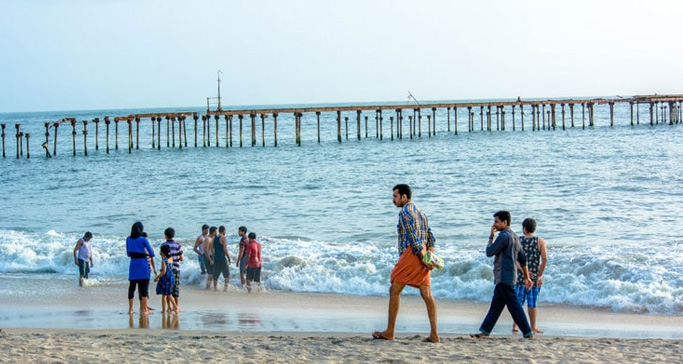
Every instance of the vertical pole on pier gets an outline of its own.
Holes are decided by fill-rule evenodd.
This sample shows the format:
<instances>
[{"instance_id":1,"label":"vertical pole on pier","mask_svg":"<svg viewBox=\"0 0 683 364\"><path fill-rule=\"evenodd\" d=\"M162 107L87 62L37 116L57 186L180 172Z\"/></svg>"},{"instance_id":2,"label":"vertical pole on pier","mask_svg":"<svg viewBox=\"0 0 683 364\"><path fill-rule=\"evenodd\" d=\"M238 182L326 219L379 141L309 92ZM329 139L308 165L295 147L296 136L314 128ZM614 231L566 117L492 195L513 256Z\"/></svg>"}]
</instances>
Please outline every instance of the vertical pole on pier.
<instances>
[{"instance_id":1,"label":"vertical pole on pier","mask_svg":"<svg viewBox=\"0 0 683 364\"><path fill-rule=\"evenodd\" d=\"M472 132L473 128L473 120L472 106L468 106L467 108L468 112L468 132ZM457 116L457 113L456 114Z\"/></svg>"},{"instance_id":2,"label":"vertical pole on pier","mask_svg":"<svg viewBox=\"0 0 683 364\"><path fill-rule=\"evenodd\" d=\"M536 125L537 121L536 114L536 109L537 105L532 104L532 112L531 110L532 116L532 131L536 131Z\"/></svg>"},{"instance_id":3,"label":"vertical pole on pier","mask_svg":"<svg viewBox=\"0 0 683 364\"><path fill-rule=\"evenodd\" d=\"M497 130L501 130L500 112L500 106L496 106L496 123Z\"/></svg>"},{"instance_id":4,"label":"vertical pole on pier","mask_svg":"<svg viewBox=\"0 0 683 364\"><path fill-rule=\"evenodd\" d=\"M229 115L229 147L232 148L233 146L233 115ZM278 114L274 114L275 116ZM276 129L276 126L275 127Z\"/></svg>"},{"instance_id":5,"label":"vertical pole on pier","mask_svg":"<svg viewBox=\"0 0 683 364\"><path fill-rule=\"evenodd\" d=\"M375 110L375 114L376 128L376 139L379 139L379 117L378 112L379 111Z\"/></svg>"},{"instance_id":6,"label":"vertical pole on pier","mask_svg":"<svg viewBox=\"0 0 683 364\"><path fill-rule=\"evenodd\" d=\"M187 132L186 119L186 115L182 116L182 126L184 143L184 147L186 148L188 147L187 140Z\"/></svg>"},{"instance_id":7,"label":"vertical pole on pier","mask_svg":"<svg viewBox=\"0 0 683 364\"><path fill-rule=\"evenodd\" d=\"M561 107L562 123L562 129L565 130L566 130L565 119L565 104L563 103L561 103Z\"/></svg>"},{"instance_id":8,"label":"vertical pole on pier","mask_svg":"<svg viewBox=\"0 0 683 364\"><path fill-rule=\"evenodd\" d=\"M451 130L450 123L450 109L452 108L448 107L447 108L447 122L448 132L449 134Z\"/></svg>"},{"instance_id":9,"label":"vertical pole on pier","mask_svg":"<svg viewBox=\"0 0 683 364\"><path fill-rule=\"evenodd\" d=\"M630 122L631 126L634 126L633 108L633 101L629 101L630 109Z\"/></svg>"},{"instance_id":10,"label":"vertical pole on pier","mask_svg":"<svg viewBox=\"0 0 683 364\"><path fill-rule=\"evenodd\" d=\"M345 139L348 140L349 138L348 118L349 120L348 116L345 116Z\"/></svg>"},{"instance_id":11,"label":"vertical pole on pier","mask_svg":"<svg viewBox=\"0 0 683 364\"><path fill-rule=\"evenodd\" d=\"M454 125L455 135L459 134L458 133L458 120L457 115L458 117L457 111L457 107L455 106L453 107L454 115Z\"/></svg>"},{"instance_id":12,"label":"vertical pole on pier","mask_svg":"<svg viewBox=\"0 0 683 364\"><path fill-rule=\"evenodd\" d=\"M161 120L162 120L161 116L157 116L156 118L157 124L157 149L160 150L161 148L161 144L160 140L161 136Z\"/></svg>"},{"instance_id":13,"label":"vertical pole on pier","mask_svg":"<svg viewBox=\"0 0 683 364\"><path fill-rule=\"evenodd\" d=\"M505 121L505 113L504 108L505 107L501 106L501 130L504 131L506 130Z\"/></svg>"},{"instance_id":14,"label":"vertical pole on pier","mask_svg":"<svg viewBox=\"0 0 683 364\"><path fill-rule=\"evenodd\" d=\"M610 126L613 127L614 125L614 102L609 102L610 116Z\"/></svg>"},{"instance_id":15,"label":"vertical pole on pier","mask_svg":"<svg viewBox=\"0 0 683 364\"><path fill-rule=\"evenodd\" d=\"M417 118L418 124L418 137L421 138L421 109L418 108L417 110L418 120Z\"/></svg>"},{"instance_id":16,"label":"vertical pole on pier","mask_svg":"<svg viewBox=\"0 0 683 364\"><path fill-rule=\"evenodd\" d=\"M653 113L654 103L652 102L649 103L650 109L650 124L651 126L654 125Z\"/></svg>"},{"instance_id":17,"label":"vertical pole on pier","mask_svg":"<svg viewBox=\"0 0 683 364\"><path fill-rule=\"evenodd\" d=\"M132 121L131 119L127 119L128 129L128 146L129 154L131 154L133 145L132 136Z\"/></svg>"},{"instance_id":18,"label":"vertical pole on pier","mask_svg":"<svg viewBox=\"0 0 683 364\"><path fill-rule=\"evenodd\" d=\"M543 104L542 107L542 114L543 130L545 130L546 115L545 104Z\"/></svg>"},{"instance_id":19,"label":"vertical pole on pier","mask_svg":"<svg viewBox=\"0 0 683 364\"><path fill-rule=\"evenodd\" d=\"M524 109L523 107L524 105L520 103L520 114L521 130L524 131Z\"/></svg>"},{"instance_id":20,"label":"vertical pole on pier","mask_svg":"<svg viewBox=\"0 0 683 364\"><path fill-rule=\"evenodd\" d=\"M84 155L86 156L88 155L87 144L87 134L88 136L87 126L88 122L85 120L83 120L83 131L82 131L84 139ZM27 146L28 144L28 139L27 141Z\"/></svg>"},{"instance_id":21,"label":"vertical pole on pier","mask_svg":"<svg viewBox=\"0 0 683 364\"><path fill-rule=\"evenodd\" d=\"M256 143L256 115L255 113L251 113L250 115L251 121L251 146L254 147Z\"/></svg>"},{"instance_id":22,"label":"vertical pole on pier","mask_svg":"<svg viewBox=\"0 0 683 364\"><path fill-rule=\"evenodd\" d=\"M416 133L417 114L417 109L414 108L413 111L413 119L412 117L413 122L411 124L411 131L410 129L411 135L411 140Z\"/></svg>"},{"instance_id":23,"label":"vertical pole on pier","mask_svg":"<svg viewBox=\"0 0 683 364\"><path fill-rule=\"evenodd\" d=\"M72 128L72 148L73 154L75 157L76 153L76 137L77 133L75 129L76 125L76 120L74 119L70 120L70 121Z\"/></svg>"},{"instance_id":24,"label":"vertical pole on pier","mask_svg":"<svg viewBox=\"0 0 683 364\"><path fill-rule=\"evenodd\" d=\"M391 134L390 140L394 141L394 117L392 116L390 116L391 129L389 130L391 131L390 136Z\"/></svg>"},{"instance_id":25,"label":"vertical pole on pier","mask_svg":"<svg viewBox=\"0 0 683 364\"><path fill-rule=\"evenodd\" d=\"M110 119L107 115L106 117L105 115L104 120L106 128L106 153L109 154L109 136L110 134L109 129L110 123ZM57 129L55 127L55 147L56 145L56 133Z\"/></svg>"},{"instance_id":26,"label":"vertical pole on pier","mask_svg":"<svg viewBox=\"0 0 683 364\"><path fill-rule=\"evenodd\" d=\"M139 150L139 138L140 128L139 126L140 122L140 118L138 117L135 118L136 124L136 149Z\"/></svg>"},{"instance_id":27,"label":"vertical pole on pier","mask_svg":"<svg viewBox=\"0 0 683 364\"><path fill-rule=\"evenodd\" d=\"M6 158L5 141L6 134L5 133L6 124L2 123L4 124L0 124L1 132L0 137L1 135L2 140L2 144L3 158Z\"/></svg>"},{"instance_id":28,"label":"vertical pole on pier","mask_svg":"<svg viewBox=\"0 0 683 364\"><path fill-rule=\"evenodd\" d=\"M95 128L96 133L95 136L96 146L96 150L99 150L99 146L98 142L99 136L99 118L95 118L91 121L93 121L95 125L96 130Z\"/></svg>"},{"instance_id":29,"label":"vertical pole on pier","mask_svg":"<svg viewBox=\"0 0 683 364\"><path fill-rule=\"evenodd\" d=\"M226 148L230 148L230 118L231 120L232 116L225 115L224 114L223 119L225 119L225 146Z\"/></svg>"},{"instance_id":30,"label":"vertical pole on pier","mask_svg":"<svg viewBox=\"0 0 683 364\"><path fill-rule=\"evenodd\" d=\"M673 125L674 124L675 112L675 102L670 101L668 104L669 106L669 125Z\"/></svg>"},{"instance_id":31,"label":"vertical pole on pier","mask_svg":"<svg viewBox=\"0 0 683 364\"><path fill-rule=\"evenodd\" d=\"M384 140L384 130L382 121L384 121L384 117L382 115L382 109L380 109L376 111L380 112L379 113L379 140Z\"/></svg>"},{"instance_id":32,"label":"vertical pole on pier","mask_svg":"<svg viewBox=\"0 0 683 364\"><path fill-rule=\"evenodd\" d=\"M50 123L48 122L49 123L44 123L45 129L45 141L43 144L43 148L45 149L46 153L46 157L50 158L49 148L48 150L49 142L49 131ZM4 124L2 124L3 133L4 133ZM4 140L3 141L3 148L4 146ZM3 134L3 139L4 139L4 135ZM4 158L4 154L3 152L3 156Z\"/></svg>"},{"instance_id":33,"label":"vertical pole on pier","mask_svg":"<svg viewBox=\"0 0 683 364\"><path fill-rule=\"evenodd\" d=\"M511 106L512 110L512 123L513 131L517 130L516 129L515 114L515 109L516 105L513 105Z\"/></svg>"},{"instance_id":34,"label":"vertical pole on pier","mask_svg":"<svg viewBox=\"0 0 683 364\"><path fill-rule=\"evenodd\" d=\"M552 122L552 126L553 132L556 128L556 124L557 126L556 119L556 104L552 103L554 104L551 104L551 117L549 120L549 124L551 119ZM549 128L550 130L550 127Z\"/></svg>"},{"instance_id":35,"label":"vertical pole on pier","mask_svg":"<svg viewBox=\"0 0 683 364\"><path fill-rule=\"evenodd\" d=\"M167 148L170 148L171 146L170 126L170 117L169 115L165 115L167 130Z\"/></svg>"},{"instance_id":36,"label":"vertical pole on pier","mask_svg":"<svg viewBox=\"0 0 683 364\"><path fill-rule=\"evenodd\" d=\"M481 127L481 131L485 130L484 129L484 125L483 112L484 107L482 106L480 106L480 117Z\"/></svg>"},{"instance_id":37,"label":"vertical pole on pier","mask_svg":"<svg viewBox=\"0 0 683 364\"><path fill-rule=\"evenodd\" d=\"M431 120L432 116L431 115L427 115L428 123L427 121L428 127L428 137L430 137L431 139L432 133L432 125Z\"/></svg>"},{"instance_id":38,"label":"vertical pole on pier","mask_svg":"<svg viewBox=\"0 0 683 364\"><path fill-rule=\"evenodd\" d=\"M401 139L401 114L400 109L395 109L396 115L396 137L397 139Z\"/></svg>"},{"instance_id":39,"label":"vertical pole on pier","mask_svg":"<svg viewBox=\"0 0 683 364\"><path fill-rule=\"evenodd\" d=\"M574 107L574 103L570 103L569 106L570 110L570 114L571 126L573 128L575 127L574 118L574 110L573 112Z\"/></svg>"},{"instance_id":40,"label":"vertical pole on pier","mask_svg":"<svg viewBox=\"0 0 683 364\"><path fill-rule=\"evenodd\" d=\"M202 115L201 117L202 121L202 135L203 147L206 147L206 130L207 128L206 123L207 117L206 115Z\"/></svg>"},{"instance_id":41,"label":"vertical pole on pier","mask_svg":"<svg viewBox=\"0 0 683 364\"><path fill-rule=\"evenodd\" d=\"M639 125L639 104L641 103L637 102L636 105L636 124Z\"/></svg>"},{"instance_id":42,"label":"vertical pole on pier","mask_svg":"<svg viewBox=\"0 0 683 364\"><path fill-rule=\"evenodd\" d=\"M238 116L239 122L239 147L242 148L243 146L243 114L239 114Z\"/></svg>"},{"instance_id":43,"label":"vertical pole on pier","mask_svg":"<svg viewBox=\"0 0 683 364\"><path fill-rule=\"evenodd\" d=\"M369 135L368 128L368 121L369 117L366 115L364 116L365 126L365 135L366 139L367 139Z\"/></svg>"},{"instance_id":44,"label":"vertical pole on pier","mask_svg":"<svg viewBox=\"0 0 683 364\"><path fill-rule=\"evenodd\" d=\"M211 147L210 141L211 143L211 138L210 134L211 130L210 125L211 117L212 116L208 115L206 117L206 145L207 147Z\"/></svg>"},{"instance_id":45,"label":"vertical pole on pier","mask_svg":"<svg viewBox=\"0 0 683 364\"><path fill-rule=\"evenodd\" d=\"M197 148L198 144L198 115L195 111L195 113L193 113L194 125L194 147Z\"/></svg>"},{"instance_id":46,"label":"vertical pole on pier","mask_svg":"<svg viewBox=\"0 0 683 364\"><path fill-rule=\"evenodd\" d=\"M585 103L581 103L582 109L582 129L585 129Z\"/></svg>"},{"instance_id":47,"label":"vertical pole on pier","mask_svg":"<svg viewBox=\"0 0 683 364\"><path fill-rule=\"evenodd\" d=\"M114 118L115 132L115 150L118 150L118 124L119 120L118 117L116 117Z\"/></svg>"},{"instance_id":48,"label":"vertical pole on pier","mask_svg":"<svg viewBox=\"0 0 683 364\"><path fill-rule=\"evenodd\" d=\"M432 129L433 135L436 136L436 118L435 111L436 113L436 108L432 108L432 124L433 122Z\"/></svg>"},{"instance_id":49,"label":"vertical pole on pier","mask_svg":"<svg viewBox=\"0 0 683 364\"><path fill-rule=\"evenodd\" d=\"M360 142L361 138L361 110L358 110L356 111L357 115L357 138Z\"/></svg>"},{"instance_id":50,"label":"vertical pole on pier","mask_svg":"<svg viewBox=\"0 0 683 364\"><path fill-rule=\"evenodd\" d=\"M320 124L320 117L321 113L320 111L316 111L317 127L317 140L319 145L321 141Z\"/></svg>"},{"instance_id":51,"label":"vertical pole on pier","mask_svg":"<svg viewBox=\"0 0 683 364\"><path fill-rule=\"evenodd\" d=\"M274 147L277 147L277 121L278 113L273 113L274 123ZM319 113L318 116L319 118Z\"/></svg>"},{"instance_id":52,"label":"vertical pole on pier","mask_svg":"<svg viewBox=\"0 0 683 364\"><path fill-rule=\"evenodd\" d=\"M299 112L297 115L297 144L300 148L301 144L301 134L302 126L301 128L302 122L302 118L303 114Z\"/></svg>"},{"instance_id":53,"label":"vertical pole on pier","mask_svg":"<svg viewBox=\"0 0 683 364\"><path fill-rule=\"evenodd\" d=\"M342 142L341 125L341 111L339 110L337 110L337 126L338 142L340 143Z\"/></svg>"},{"instance_id":54,"label":"vertical pole on pier","mask_svg":"<svg viewBox=\"0 0 683 364\"><path fill-rule=\"evenodd\" d=\"M261 115L262 129L262 147L265 147L265 120L266 114L262 113Z\"/></svg>"},{"instance_id":55,"label":"vertical pole on pier","mask_svg":"<svg viewBox=\"0 0 683 364\"><path fill-rule=\"evenodd\" d=\"M491 131L491 107L489 104L487 108L486 119L486 129L487 131Z\"/></svg>"},{"instance_id":56,"label":"vertical pole on pier","mask_svg":"<svg viewBox=\"0 0 683 364\"><path fill-rule=\"evenodd\" d=\"M409 120L409 129L410 139L413 139L413 131L412 133L413 127L413 116L410 115L408 116Z\"/></svg>"},{"instance_id":57,"label":"vertical pole on pier","mask_svg":"<svg viewBox=\"0 0 683 364\"><path fill-rule=\"evenodd\" d=\"M214 114L215 126L215 134L216 144L215 142L216 147L219 147L219 121L220 117L218 114Z\"/></svg>"},{"instance_id":58,"label":"vertical pole on pier","mask_svg":"<svg viewBox=\"0 0 683 364\"><path fill-rule=\"evenodd\" d=\"M16 133L15 131L16 147L16 158L19 159L20 157L20 142L21 136L19 131L20 127L20 124L15 124Z\"/></svg>"},{"instance_id":59,"label":"vertical pole on pier","mask_svg":"<svg viewBox=\"0 0 683 364\"><path fill-rule=\"evenodd\" d=\"M182 149L182 116L179 116L176 118L174 115L172 118L172 123L175 123L176 119L177 119L178 131L178 143L179 149ZM173 134L174 142L175 140L175 131Z\"/></svg>"},{"instance_id":60,"label":"vertical pole on pier","mask_svg":"<svg viewBox=\"0 0 683 364\"><path fill-rule=\"evenodd\" d=\"M590 126L593 127L594 127L595 117L594 107L594 103L591 103L590 106L589 110L589 114L590 120L589 118Z\"/></svg>"},{"instance_id":61,"label":"vertical pole on pier","mask_svg":"<svg viewBox=\"0 0 683 364\"><path fill-rule=\"evenodd\" d=\"M30 142L29 144L30 133L26 133L25 135L26 141L27 159L30 159Z\"/></svg>"}]
</instances>

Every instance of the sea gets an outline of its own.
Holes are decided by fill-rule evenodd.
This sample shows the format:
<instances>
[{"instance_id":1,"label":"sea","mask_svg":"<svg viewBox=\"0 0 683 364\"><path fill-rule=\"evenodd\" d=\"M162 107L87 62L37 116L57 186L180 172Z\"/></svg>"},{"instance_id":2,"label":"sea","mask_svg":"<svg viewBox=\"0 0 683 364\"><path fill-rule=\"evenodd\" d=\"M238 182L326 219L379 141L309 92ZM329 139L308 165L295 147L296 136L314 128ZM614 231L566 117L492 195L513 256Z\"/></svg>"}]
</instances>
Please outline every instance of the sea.
<instances>
[{"instance_id":1,"label":"sea","mask_svg":"<svg viewBox=\"0 0 683 364\"><path fill-rule=\"evenodd\" d=\"M88 155L84 147L81 120L143 113L189 111L203 113L202 107L10 113L0 113L0 122L6 124L5 156L0 163L0 297L49 295L62 288L47 282L64 282L77 286L77 268L73 262L73 248L85 231L93 232L94 265L88 285L109 285L127 282L128 262L124 241L135 221L142 221L155 250L163 241L163 230L173 226L187 256L181 267L182 285L201 285L203 280L192 246L203 224L227 227L230 254L237 255L237 227L245 225L263 245L263 285L268 291L302 292L365 296L387 296L390 272L397 259L397 209L392 203L392 187L401 182L412 186L414 203L426 214L436 237L436 251L445 261L445 268L433 272L432 287L435 298L489 302L493 286L492 261L484 252L495 211L510 210L513 230L521 235L521 221L529 216L538 220L537 234L547 241L548 261L540 302L602 308L616 312L683 315L683 239L680 230L683 213L683 125L659 122L652 126L642 107L636 125L631 125L628 105L616 104L614 126L610 126L608 106L596 106L595 126L583 128L580 108L575 110L575 127L562 128L558 111L558 127L531 131L530 110L525 110L525 128L522 132L518 108L513 131L511 110L507 110L505 131L495 129L482 132L477 114L474 131L468 133L466 110L459 110L457 136L452 111L436 110L436 135L428 135L425 111L420 136L409 137L406 117L403 138L392 136L388 116L384 118L382 139L378 138L374 111L362 114L369 116L367 137L363 119L361 137L358 141L354 111L342 125L342 142L337 141L336 113L321 114L321 142L317 141L317 122L315 113L303 114L301 145L296 145L294 114L278 115L278 147L274 147L272 115L256 124L257 144L251 145L251 120L244 118L243 147L239 148L239 121L233 120L233 147L226 147L226 121L219 121L218 146L215 141L215 121L211 125L211 146L195 145L193 120L186 120L188 146L167 147L165 119L160 149L152 148L151 120L141 120L139 148L128 150L127 123L119 123L118 150L114 146L114 131L112 122L109 154L105 149L104 123L100 123L96 150L94 123L88 123ZM44 122L55 123L66 116L78 119L74 155L70 123L59 127L57 154L48 159L40 145L45 139ZM22 156L16 157L15 124L31 135L30 158L24 141ZM275 108L283 105L254 105L233 108ZM54 131L51 127L50 152L53 147ZM418 295L417 290L406 290L406 295ZM286 105L290 107L308 107L321 105Z\"/></svg>"}]
</instances>

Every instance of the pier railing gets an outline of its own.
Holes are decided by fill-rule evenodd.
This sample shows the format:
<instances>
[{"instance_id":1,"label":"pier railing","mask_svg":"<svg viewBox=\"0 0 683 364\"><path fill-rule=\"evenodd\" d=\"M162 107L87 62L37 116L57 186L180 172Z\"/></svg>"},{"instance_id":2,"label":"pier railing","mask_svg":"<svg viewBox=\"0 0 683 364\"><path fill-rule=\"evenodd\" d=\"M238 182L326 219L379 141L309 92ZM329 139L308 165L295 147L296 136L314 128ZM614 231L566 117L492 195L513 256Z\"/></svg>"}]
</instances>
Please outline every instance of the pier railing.
<instances>
[{"instance_id":1,"label":"pier railing","mask_svg":"<svg viewBox=\"0 0 683 364\"><path fill-rule=\"evenodd\" d=\"M614 126L615 121L614 112L615 104L628 104L630 108L630 126L640 125L640 105L645 105L649 124L679 124L683 118L681 107L683 95L672 95L640 95L628 97L574 99L521 100L425 103L345 105L335 106L240 109L209 111L202 115L196 112L178 112L148 113L83 120L79 123L74 117L65 117L54 122L45 122L45 139L42 146L48 159L58 154L58 131L61 125L71 126L71 153L76 156L78 150L88 155L88 136L94 128L95 150L99 150L102 141L107 154L113 148L118 151L121 133L129 153L140 148L140 123L144 120L151 120L151 149L171 148L206 147L221 147L219 135L225 133L223 140L225 148L244 147L244 124L249 124L251 146L257 146L257 131L261 131L261 146L266 147L266 119L272 116L272 145L278 147L278 117L284 115L293 116L295 145L302 146L302 119L304 114L315 115L317 123L317 142L321 143L321 115L330 114L334 116L338 143L349 139L349 119L355 125L356 139L369 138L369 119L374 121L374 137L381 140L386 139L421 138L425 130L428 137L436 135L438 126L445 132L457 135L464 122L457 117L465 114L467 121L467 132L488 131L526 130L530 121L532 131L577 128L579 107L581 128L594 127L596 106L607 106L609 125ZM21 124L15 123L16 157L30 158L30 134L21 130ZM6 123L1 123L2 157L6 158ZM77 134L83 135L83 147L77 149ZM191 140L188 145L187 123L191 124ZM437 124L437 109L442 119ZM233 124L239 128L233 131ZM237 133L237 140L232 140Z\"/></svg>"}]
</instances>

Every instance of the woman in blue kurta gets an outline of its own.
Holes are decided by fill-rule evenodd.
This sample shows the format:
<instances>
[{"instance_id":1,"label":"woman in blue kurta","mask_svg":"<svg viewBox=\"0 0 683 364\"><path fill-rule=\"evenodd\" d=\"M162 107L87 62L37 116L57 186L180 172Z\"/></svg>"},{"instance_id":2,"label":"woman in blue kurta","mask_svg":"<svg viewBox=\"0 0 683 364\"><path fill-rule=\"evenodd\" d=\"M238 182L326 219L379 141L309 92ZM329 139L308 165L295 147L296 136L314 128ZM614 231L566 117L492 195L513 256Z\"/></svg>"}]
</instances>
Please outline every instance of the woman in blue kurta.
<instances>
[{"instance_id":1,"label":"woman in blue kurta","mask_svg":"<svg viewBox=\"0 0 683 364\"><path fill-rule=\"evenodd\" d=\"M154 253L148 240L143 235L144 228L141 222L137 222L132 225L130 236L126 240L126 248L128 257L130 257L129 274L128 278L130 282L128 291L129 309L129 314L133 313L133 301L136 285L140 299L140 313L144 315L148 314L148 292L150 275L147 256L154 257Z\"/></svg>"}]
</instances>

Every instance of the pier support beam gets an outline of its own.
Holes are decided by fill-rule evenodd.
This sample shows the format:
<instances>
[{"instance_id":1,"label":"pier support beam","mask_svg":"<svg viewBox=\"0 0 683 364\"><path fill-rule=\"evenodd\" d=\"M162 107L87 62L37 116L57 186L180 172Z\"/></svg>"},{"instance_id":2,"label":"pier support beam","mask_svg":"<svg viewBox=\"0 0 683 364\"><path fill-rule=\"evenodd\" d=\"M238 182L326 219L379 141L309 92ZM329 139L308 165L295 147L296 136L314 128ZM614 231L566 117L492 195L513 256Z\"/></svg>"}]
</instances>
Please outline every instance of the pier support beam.
<instances>
[{"instance_id":1,"label":"pier support beam","mask_svg":"<svg viewBox=\"0 0 683 364\"><path fill-rule=\"evenodd\" d=\"M30 137L30 133L26 133L25 135L26 141L26 152L27 150L26 158L29 159L30 159L30 145L29 141ZM87 156L87 153L86 154Z\"/></svg>"},{"instance_id":2,"label":"pier support beam","mask_svg":"<svg viewBox=\"0 0 683 364\"><path fill-rule=\"evenodd\" d=\"M278 113L273 113L274 123L274 147L277 147L278 142L277 131L277 123ZM319 112L317 112L318 118L319 121Z\"/></svg>"},{"instance_id":3,"label":"pier support beam","mask_svg":"<svg viewBox=\"0 0 683 364\"><path fill-rule=\"evenodd\" d=\"M105 115L104 120L106 128L106 153L109 154L109 136L110 134L109 129L110 123L110 119L107 115L106 117ZM55 127L55 141L54 139L55 146L55 150L56 148L56 140L57 130ZM53 155L55 155L54 151L53 150Z\"/></svg>"},{"instance_id":4,"label":"pier support beam","mask_svg":"<svg viewBox=\"0 0 683 364\"><path fill-rule=\"evenodd\" d=\"M614 125L614 102L609 102L610 118L610 126L613 127Z\"/></svg>"},{"instance_id":5,"label":"pier support beam","mask_svg":"<svg viewBox=\"0 0 683 364\"><path fill-rule=\"evenodd\" d=\"M157 125L157 150L160 150L161 148L161 140L160 142L161 134L161 124L162 118L159 116L156 117Z\"/></svg>"},{"instance_id":6,"label":"pier support beam","mask_svg":"<svg viewBox=\"0 0 683 364\"><path fill-rule=\"evenodd\" d=\"M337 110L337 135L338 143L340 143L342 142L341 123L341 111L339 110Z\"/></svg>"},{"instance_id":7,"label":"pier support beam","mask_svg":"<svg viewBox=\"0 0 683 364\"><path fill-rule=\"evenodd\" d=\"M574 110L574 105L575 104L571 103L569 105L570 110L570 114L571 126L573 128L575 127L574 118L574 113L573 108Z\"/></svg>"},{"instance_id":8,"label":"pier support beam","mask_svg":"<svg viewBox=\"0 0 683 364\"><path fill-rule=\"evenodd\" d=\"M563 103L561 103L561 107L562 125L562 130L566 130L565 119L565 104Z\"/></svg>"},{"instance_id":9,"label":"pier support beam","mask_svg":"<svg viewBox=\"0 0 683 364\"><path fill-rule=\"evenodd\" d=\"M252 113L250 114L251 124L251 146L254 147L256 143L256 114ZM297 125L297 136L298 134L298 123Z\"/></svg>"},{"instance_id":10,"label":"pier support beam","mask_svg":"<svg viewBox=\"0 0 683 364\"><path fill-rule=\"evenodd\" d=\"M436 136L436 118L435 111L436 113L436 108L432 108L432 131L434 136Z\"/></svg>"},{"instance_id":11,"label":"pier support beam","mask_svg":"<svg viewBox=\"0 0 683 364\"><path fill-rule=\"evenodd\" d=\"M73 118L70 122L70 123L72 127L72 148L73 154L75 157L76 153L76 137L77 133L75 129L76 125L76 120L74 119Z\"/></svg>"},{"instance_id":12,"label":"pier support beam","mask_svg":"<svg viewBox=\"0 0 683 364\"><path fill-rule=\"evenodd\" d=\"M455 135L459 134L458 133L458 120L457 107L455 106L453 107L454 115L454 125Z\"/></svg>"},{"instance_id":13,"label":"pier support beam","mask_svg":"<svg viewBox=\"0 0 683 364\"><path fill-rule=\"evenodd\" d=\"M84 138L84 155L86 156L88 155L87 142L87 134L88 136L87 126L88 122L85 120L83 120L83 129L82 133ZM28 144L28 139L27 141L27 146Z\"/></svg>"},{"instance_id":14,"label":"pier support beam","mask_svg":"<svg viewBox=\"0 0 683 364\"><path fill-rule=\"evenodd\" d=\"M6 158L5 140L6 134L5 132L6 124L2 123L4 124L0 124L1 132L0 136L2 140L2 150L3 158Z\"/></svg>"},{"instance_id":15,"label":"pier support beam","mask_svg":"<svg viewBox=\"0 0 683 364\"><path fill-rule=\"evenodd\" d=\"M361 138L361 115L362 111L361 110L357 110L356 112L357 116L356 120L357 122L357 138L360 142Z\"/></svg>"},{"instance_id":16,"label":"pier support beam","mask_svg":"<svg viewBox=\"0 0 683 364\"><path fill-rule=\"evenodd\" d=\"M243 114L239 114L238 116L239 120L239 147L242 148L243 146Z\"/></svg>"},{"instance_id":17,"label":"pier support beam","mask_svg":"<svg viewBox=\"0 0 683 364\"><path fill-rule=\"evenodd\" d=\"M95 125L95 132L96 130L95 138L96 146L96 150L99 150L99 146L98 142L99 136L99 118L95 118L91 121L93 121Z\"/></svg>"}]
</instances>

